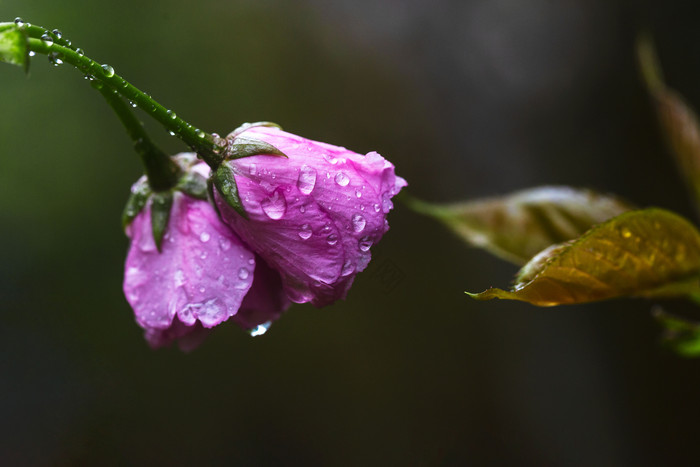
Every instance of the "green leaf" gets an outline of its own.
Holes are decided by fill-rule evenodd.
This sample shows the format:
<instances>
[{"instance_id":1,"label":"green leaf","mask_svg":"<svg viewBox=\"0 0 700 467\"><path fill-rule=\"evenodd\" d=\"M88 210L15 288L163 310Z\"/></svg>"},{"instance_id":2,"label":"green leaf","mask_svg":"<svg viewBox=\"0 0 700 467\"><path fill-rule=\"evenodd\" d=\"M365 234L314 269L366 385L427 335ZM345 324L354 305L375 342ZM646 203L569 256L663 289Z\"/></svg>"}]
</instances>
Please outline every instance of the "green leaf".
<instances>
[{"instance_id":1,"label":"green leaf","mask_svg":"<svg viewBox=\"0 0 700 467\"><path fill-rule=\"evenodd\" d=\"M173 195L170 191L154 193L152 197L151 214L152 232L155 243L159 252L161 252L162 241L166 232L173 202Z\"/></svg>"},{"instance_id":2,"label":"green leaf","mask_svg":"<svg viewBox=\"0 0 700 467\"><path fill-rule=\"evenodd\" d=\"M28 71L29 61L29 55L28 36L25 30L14 23L0 23L0 62L4 62L24 67L25 71Z\"/></svg>"},{"instance_id":3,"label":"green leaf","mask_svg":"<svg viewBox=\"0 0 700 467\"><path fill-rule=\"evenodd\" d=\"M274 146L264 141L252 138L241 137L239 136L234 139L232 144L228 148L226 155L226 159L230 160L259 155L266 155L287 157L285 154Z\"/></svg>"},{"instance_id":4,"label":"green leaf","mask_svg":"<svg viewBox=\"0 0 700 467\"><path fill-rule=\"evenodd\" d=\"M144 176L134 187L125 207L122 214L122 227L125 229L144 208L152 192L147 180Z\"/></svg>"},{"instance_id":5,"label":"green leaf","mask_svg":"<svg viewBox=\"0 0 700 467\"><path fill-rule=\"evenodd\" d=\"M551 246L534 257L519 273L511 290L492 288L480 293L468 295L476 299L485 300L496 298L518 300L541 306L549 306L590 302L624 296L664 297L694 295L700 291L700 232L685 219L673 213L660 209L653 208L625 213L593 228L576 240L564 244Z\"/></svg>"},{"instance_id":6,"label":"green leaf","mask_svg":"<svg viewBox=\"0 0 700 467\"><path fill-rule=\"evenodd\" d=\"M630 205L613 196L600 194L592 191L567 187L545 186L518 192L505 196L448 205L432 205L411 199L405 200L415 209L439 219L468 243L486 250L499 257L517 264L524 264L534 255L548 246L576 238L593 226L630 209Z\"/></svg>"},{"instance_id":7,"label":"green leaf","mask_svg":"<svg viewBox=\"0 0 700 467\"><path fill-rule=\"evenodd\" d=\"M212 175L213 184L224 199L231 207L243 217L247 219L248 217L240 199L237 186L232 168L228 164L224 162L219 167Z\"/></svg>"},{"instance_id":8,"label":"green leaf","mask_svg":"<svg viewBox=\"0 0 700 467\"><path fill-rule=\"evenodd\" d=\"M648 37L640 37L637 44L639 60L643 78L649 92L653 99L654 105L661 128L669 148L688 187L695 197L695 203L700 209L700 125L697 115L680 94L665 85L653 44Z\"/></svg>"},{"instance_id":9,"label":"green leaf","mask_svg":"<svg viewBox=\"0 0 700 467\"><path fill-rule=\"evenodd\" d=\"M700 323L687 320L683 318L666 313L662 309L656 308L653 314L657 321L665 327L665 331L662 340L663 343L680 355L687 357L700 357Z\"/></svg>"}]
</instances>

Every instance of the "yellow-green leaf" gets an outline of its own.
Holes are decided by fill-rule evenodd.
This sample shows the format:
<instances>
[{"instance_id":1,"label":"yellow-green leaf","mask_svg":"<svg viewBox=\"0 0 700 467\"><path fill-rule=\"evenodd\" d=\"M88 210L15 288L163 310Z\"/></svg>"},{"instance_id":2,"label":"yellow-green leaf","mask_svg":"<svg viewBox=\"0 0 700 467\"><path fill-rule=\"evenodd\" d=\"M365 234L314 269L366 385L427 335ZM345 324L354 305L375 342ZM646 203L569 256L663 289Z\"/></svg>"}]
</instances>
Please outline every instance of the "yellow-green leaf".
<instances>
[{"instance_id":1,"label":"yellow-green leaf","mask_svg":"<svg viewBox=\"0 0 700 467\"><path fill-rule=\"evenodd\" d=\"M406 200L415 210L438 218L469 244L482 248L501 258L520 265L525 263L534 255L548 246L576 238L593 226L630 209L630 205L613 196L601 194L588 190L557 186L545 186L522 191L504 196L444 205L435 205L412 199Z\"/></svg>"},{"instance_id":2,"label":"yellow-green leaf","mask_svg":"<svg viewBox=\"0 0 700 467\"><path fill-rule=\"evenodd\" d=\"M700 234L695 227L682 217L661 209L653 208L627 212L593 228L576 240L550 247L534 257L520 272L512 289L508 291L494 288L469 296L482 300L497 298L525 301L538 306L549 306L590 302L624 296L679 296L695 294L700 290Z\"/></svg>"}]
</instances>

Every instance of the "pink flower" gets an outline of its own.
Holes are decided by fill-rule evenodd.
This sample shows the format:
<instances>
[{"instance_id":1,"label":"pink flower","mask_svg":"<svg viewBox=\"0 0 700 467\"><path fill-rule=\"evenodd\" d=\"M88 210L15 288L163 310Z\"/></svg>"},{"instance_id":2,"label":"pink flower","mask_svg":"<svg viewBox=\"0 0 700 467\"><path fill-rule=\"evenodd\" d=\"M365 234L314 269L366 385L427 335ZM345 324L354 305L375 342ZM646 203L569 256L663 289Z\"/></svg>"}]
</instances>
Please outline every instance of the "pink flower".
<instances>
[{"instance_id":1,"label":"pink flower","mask_svg":"<svg viewBox=\"0 0 700 467\"><path fill-rule=\"evenodd\" d=\"M240 133L229 135L230 142L244 146L254 140L262 141L282 152L287 158L268 155L250 156L224 161L230 188L237 190L244 215L233 209L215 189L214 196L220 217L209 201L202 199L203 179L211 173L205 164L180 164L194 179L194 189L185 194L180 186L172 191L173 201L165 231L159 252L154 238L152 218L153 197L138 211L149 191L139 192L146 184L135 184L135 193L144 195L132 207L127 233L131 241L125 269L124 292L149 343L156 348L176 341L184 351L194 348L205 338L211 328L229 319L245 329L257 329L261 332L293 302L310 302L317 306L327 305L346 295L357 273L365 269L370 259L370 247L378 242L388 228L386 217L392 206L391 198L407 183L395 175L393 165L373 151L365 156L338 147L309 140L269 127L250 127Z\"/></svg>"},{"instance_id":2,"label":"pink flower","mask_svg":"<svg viewBox=\"0 0 700 467\"><path fill-rule=\"evenodd\" d=\"M281 288L264 263L256 263L255 256L221 220L209 202L196 199L175 191L169 222L162 244L162 252L158 251L152 234L150 201L126 229L131 243L125 266L124 292L149 343L154 347L166 346L176 339L184 351L196 347L207 334L207 329L217 325L232 317L245 328L251 328L278 317L288 304L282 300L256 301L257 296L266 292L272 297L281 294Z\"/></svg>"},{"instance_id":3,"label":"pink flower","mask_svg":"<svg viewBox=\"0 0 700 467\"><path fill-rule=\"evenodd\" d=\"M407 182L395 175L394 166L374 151L364 156L343 148L310 140L270 127L256 126L236 136L233 143L252 138L261 140L273 146L286 155L288 159L263 155L241 158L227 162L233 170L241 202L248 218L244 218L233 209L216 193L216 202L223 219L243 241L281 275L284 288L289 298L296 303L312 302L316 306L327 305L346 295L357 273L365 269L370 259L370 247L378 242L388 228L386 216L393 206L391 200Z\"/></svg>"}]
</instances>

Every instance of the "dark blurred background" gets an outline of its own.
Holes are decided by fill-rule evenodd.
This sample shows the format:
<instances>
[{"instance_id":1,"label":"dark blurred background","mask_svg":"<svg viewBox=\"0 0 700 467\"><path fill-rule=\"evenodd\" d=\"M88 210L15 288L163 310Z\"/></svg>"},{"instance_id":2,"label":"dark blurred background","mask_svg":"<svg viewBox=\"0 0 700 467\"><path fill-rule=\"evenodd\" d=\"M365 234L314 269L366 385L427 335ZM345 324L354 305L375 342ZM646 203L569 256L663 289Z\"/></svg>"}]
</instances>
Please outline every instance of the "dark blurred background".
<instances>
[{"instance_id":1,"label":"dark blurred background","mask_svg":"<svg viewBox=\"0 0 700 467\"><path fill-rule=\"evenodd\" d=\"M3 465L484 465L621 466L698 464L700 360L679 359L659 345L661 331L650 316L651 302L634 299L546 310L515 302L474 302L462 292L507 285L516 267L468 247L438 225L399 206L390 216L391 230L375 249L372 266L359 276L346 301L323 310L296 304L262 337L252 338L233 325L221 326L198 350L186 355L174 348L153 352L146 344L120 289L127 241L120 227L120 212L141 167L121 126L98 94L70 66L51 67L44 56L34 59L28 79L17 67L0 66L0 457ZM16 16L45 27L62 29L64 36L199 127L225 134L244 121L273 120L292 132L365 152L376 149L395 164L415 195L431 201L465 200L545 184L584 186L618 194L642 206L655 205L694 215L659 132L634 62L634 35L644 27L654 35L668 83L700 108L700 10L693 1L619 2L604 0L473 0L469 1L263 0L144 2L47 1L7 0L0 2L1 20L10 21ZM185 147L156 126L148 125L161 146L174 153ZM700 313L683 302L662 302L666 310L697 317Z\"/></svg>"}]
</instances>

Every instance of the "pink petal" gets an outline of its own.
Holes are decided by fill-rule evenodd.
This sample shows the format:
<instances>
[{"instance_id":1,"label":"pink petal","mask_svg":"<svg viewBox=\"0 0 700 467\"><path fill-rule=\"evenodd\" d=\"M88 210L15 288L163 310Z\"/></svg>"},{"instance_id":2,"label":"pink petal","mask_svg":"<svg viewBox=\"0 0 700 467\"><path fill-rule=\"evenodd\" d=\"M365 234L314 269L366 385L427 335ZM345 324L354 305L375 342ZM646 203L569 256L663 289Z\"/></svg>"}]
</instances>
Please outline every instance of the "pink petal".
<instances>
[{"instance_id":1,"label":"pink petal","mask_svg":"<svg viewBox=\"0 0 700 467\"><path fill-rule=\"evenodd\" d=\"M260 258L256 256L256 268L252 287L244 299L239 312L231 319L245 329L251 329L259 325L276 320L291 304L283 289L280 274L271 268Z\"/></svg>"},{"instance_id":2,"label":"pink petal","mask_svg":"<svg viewBox=\"0 0 700 467\"><path fill-rule=\"evenodd\" d=\"M198 323L205 328L210 328L235 315L252 284L255 267L254 256L219 218L210 204L176 192L167 231L163 241L162 252L158 253L153 239L150 220L150 202L128 227L127 234L132 240L125 266L124 291L128 301L134 310L138 323L151 334L149 340L158 346L170 336L182 335L181 330L171 329L171 325L191 327ZM154 331L169 331L160 334Z\"/></svg>"},{"instance_id":3,"label":"pink petal","mask_svg":"<svg viewBox=\"0 0 700 467\"><path fill-rule=\"evenodd\" d=\"M232 161L239 193L250 219L244 219L217 197L217 204L224 219L247 244L281 274L285 290L292 301L301 303L310 301L317 306L323 306L345 296L356 274L366 267L370 259L370 247L377 242L388 229L386 216L393 206L391 200L407 182L395 175L393 165L374 152L363 156L339 147L313 141L272 128L256 127L244 132L242 136L264 140L284 152L289 159L271 156L255 156Z\"/></svg>"}]
</instances>

